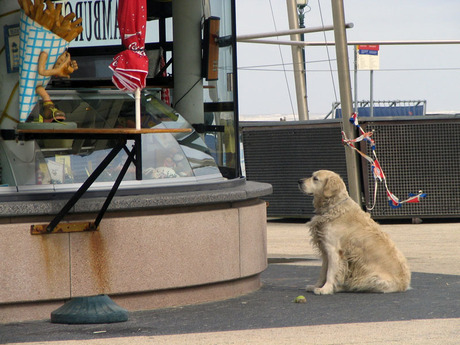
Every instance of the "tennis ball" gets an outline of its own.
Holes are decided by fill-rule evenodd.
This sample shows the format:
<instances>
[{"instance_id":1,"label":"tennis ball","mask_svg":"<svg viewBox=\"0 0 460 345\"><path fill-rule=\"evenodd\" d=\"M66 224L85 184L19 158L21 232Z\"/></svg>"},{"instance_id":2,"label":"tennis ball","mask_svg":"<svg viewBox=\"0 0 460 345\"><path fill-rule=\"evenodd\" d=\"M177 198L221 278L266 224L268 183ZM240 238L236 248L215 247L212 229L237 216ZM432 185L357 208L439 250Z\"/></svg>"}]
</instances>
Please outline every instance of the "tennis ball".
<instances>
[{"instance_id":1,"label":"tennis ball","mask_svg":"<svg viewBox=\"0 0 460 345\"><path fill-rule=\"evenodd\" d=\"M299 296L297 296L294 301L296 303L306 303L307 301L305 297L306 296L301 295Z\"/></svg>"}]
</instances>

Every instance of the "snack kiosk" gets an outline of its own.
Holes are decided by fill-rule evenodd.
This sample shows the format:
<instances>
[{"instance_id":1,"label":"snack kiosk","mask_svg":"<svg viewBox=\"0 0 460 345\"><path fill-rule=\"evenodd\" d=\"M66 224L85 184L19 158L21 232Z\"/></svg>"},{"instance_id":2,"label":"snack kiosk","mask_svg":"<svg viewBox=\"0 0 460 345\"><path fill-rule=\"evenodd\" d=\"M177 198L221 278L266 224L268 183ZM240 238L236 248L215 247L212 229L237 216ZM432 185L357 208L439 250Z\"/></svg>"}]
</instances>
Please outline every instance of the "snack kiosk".
<instances>
[{"instance_id":1,"label":"snack kiosk","mask_svg":"<svg viewBox=\"0 0 460 345\"><path fill-rule=\"evenodd\" d=\"M271 192L271 185L248 181L241 175L239 144L236 59L235 0L200 0L146 1L146 32L143 53L149 58L145 86L137 94L117 88L112 80L114 74L109 66L123 49L118 18L121 0L65 1L22 1L5 3L0 19L4 32L1 59L0 138L0 259L3 263L0 269L0 323L46 318L65 302L76 298L106 295L127 311L194 303L226 298L255 290L260 286L260 274L266 267L266 204L261 198ZM44 82L34 75L32 87L20 75L29 68L20 65L26 56L20 22L31 19L33 23L51 13L60 22L43 22L37 26L63 29L67 25L76 31L73 35L38 72L39 77L47 70L55 70ZM29 95L33 99L25 106L23 91L28 88L39 92ZM60 67L61 76L54 76Z\"/></svg>"}]
</instances>

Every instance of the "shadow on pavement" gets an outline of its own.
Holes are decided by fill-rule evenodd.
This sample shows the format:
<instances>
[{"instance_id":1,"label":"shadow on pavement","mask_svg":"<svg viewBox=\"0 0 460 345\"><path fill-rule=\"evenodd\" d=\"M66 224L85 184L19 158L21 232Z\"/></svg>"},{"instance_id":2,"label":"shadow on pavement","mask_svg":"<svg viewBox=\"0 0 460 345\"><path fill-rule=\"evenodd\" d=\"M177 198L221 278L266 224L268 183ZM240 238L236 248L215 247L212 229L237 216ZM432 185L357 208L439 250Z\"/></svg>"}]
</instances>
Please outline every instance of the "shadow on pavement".
<instances>
[{"instance_id":1,"label":"shadow on pavement","mask_svg":"<svg viewBox=\"0 0 460 345\"><path fill-rule=\"evenodd\" d=\"M73 325L52 324L48 321L29 322L0 325L0 343L50 341L162 335L238 330L330 324L396 321L420 319L460 318L460 276L417 273L412 273L412 289L403 293L385 294L363 293L341 293L330 296L317 296L302 290L306 285L314 283L319 273L319 267L313 266L271 264L262 275L263 288L253 293L224 301L197 305L131 313L127 322L111 324ZM308 302L299 304L292 301L299 295L304 295Z\"/></svg>"}]
</instances>

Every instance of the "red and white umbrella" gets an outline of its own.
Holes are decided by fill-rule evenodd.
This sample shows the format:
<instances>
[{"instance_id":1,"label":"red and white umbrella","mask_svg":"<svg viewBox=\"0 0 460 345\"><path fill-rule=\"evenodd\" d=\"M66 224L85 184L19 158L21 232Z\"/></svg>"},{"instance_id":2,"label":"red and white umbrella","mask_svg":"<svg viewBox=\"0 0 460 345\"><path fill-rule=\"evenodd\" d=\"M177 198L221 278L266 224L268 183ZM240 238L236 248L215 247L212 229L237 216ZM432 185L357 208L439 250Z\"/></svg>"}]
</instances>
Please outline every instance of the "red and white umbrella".
<instances>
[{"instance_id":1,"label":"red and white umbrella","mask_svg":"<svg viewBox=\"0 0 460 345\"><path fill-rule=\"evenodd\" d=\"M117 17L122 43L127 49L116 55L113 61L109 67L113 72L112 80L119 89L136 93L136 128L140 130L140 90L144 88L146 84L146 79L148 72L148 58L144 51L145 47L146 23L147 13L146 0L119 0L118 11L118 17Z\"/></svg>"}]
</instances>

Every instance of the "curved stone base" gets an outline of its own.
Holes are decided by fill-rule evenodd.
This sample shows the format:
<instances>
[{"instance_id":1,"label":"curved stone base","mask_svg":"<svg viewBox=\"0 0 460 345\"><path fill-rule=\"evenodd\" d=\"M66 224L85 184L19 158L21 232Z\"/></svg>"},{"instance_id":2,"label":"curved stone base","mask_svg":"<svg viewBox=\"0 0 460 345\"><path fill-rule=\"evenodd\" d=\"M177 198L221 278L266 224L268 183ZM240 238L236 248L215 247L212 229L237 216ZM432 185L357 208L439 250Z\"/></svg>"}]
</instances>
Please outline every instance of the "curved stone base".
<instances>
[{"instance_id":1,"label":"curved stone base","mask_svg":"<svg viewBox=\"0 0 460 345\"><path fill-rule=\"evenodd\" d=\"M262 285L259 274L253 276L231 281L186 288L136 294L117 296L111 297L116 303L130 311L137 311L161 308L183 306L210 302L224 300L241 296L258 290Z\"/></svg>"},{"instance_id":2,"label":"curved stone base","mask_svg":"<svg viewBox=\"0 0 460 345\"><path fill-rule=\"evenodd\" d=\"M113 301L130 312L162 308L183 306L210 302L229 299L241 296L258 290L261 286L260 275L257 275L232 281L185 288L114 296L110 296ZM0 323L8 323L25 321L50 319L50 316L53 312L62 307L65 301L48 301L6 304L0 305Z\"/></svg>"},{"instance_id":3,"label":"curved stone base","mask_svg":"<svg viewBox=\"0 0 460 345\"><path fill-rule=\"evenodd\" d=\"M232 201L189 206L114 210L107 213L100 225L100 231L30 235L31 225L48 222L49 216L10 219L0 225L0 286L0 323L49 318L52 311L61 307L66 300L77 297L94 296L102 294L110 296L116 304L130 311L199 303L229 298L257 290L260 286L259 274L267 267L266 238L266 203L256 197L241 201ZM65 221L86 221L94 218L94 214L70 214Z\"/></svg>"}]
</instances>

